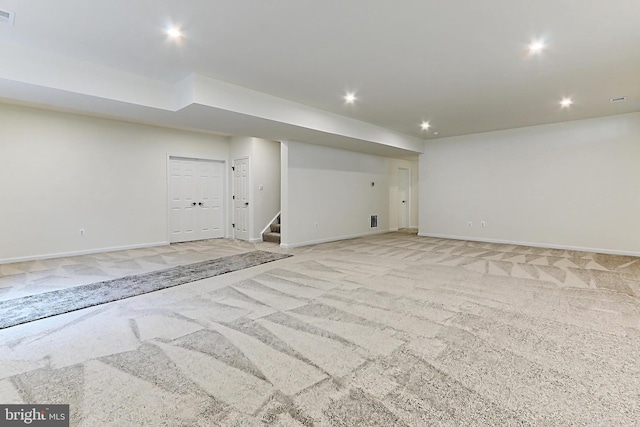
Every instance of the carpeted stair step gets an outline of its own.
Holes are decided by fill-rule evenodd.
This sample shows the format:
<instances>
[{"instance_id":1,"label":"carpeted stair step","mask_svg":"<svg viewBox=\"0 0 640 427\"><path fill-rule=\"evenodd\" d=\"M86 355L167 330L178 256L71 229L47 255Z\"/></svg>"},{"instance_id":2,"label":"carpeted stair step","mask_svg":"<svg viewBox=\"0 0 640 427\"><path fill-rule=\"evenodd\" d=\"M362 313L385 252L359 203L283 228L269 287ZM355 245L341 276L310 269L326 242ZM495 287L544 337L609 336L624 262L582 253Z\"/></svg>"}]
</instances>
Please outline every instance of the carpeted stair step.
<instances>
[{"instance_id":1,"label":"carpeted stair step","mask_svg":"<svg viewBox=\"0 0 640 427\"><path fill-rule=\"evenodd\" d=\"M270 231L276 233L280 233L281 231L281 224L277 223L279 224L271 224L270 227Z\"/></svg>"},{"instance_id":2,"label":"carpeted stair step","mask_svg":"<svg viewBox=\"0 0 640 427\"><path fill-rule=\"evenodd\" d=\"M280 233L274 232L267 232L263 234L263 241L269 242L280 243L281 241L281 237Z\"/></svg>"}]
</instances>

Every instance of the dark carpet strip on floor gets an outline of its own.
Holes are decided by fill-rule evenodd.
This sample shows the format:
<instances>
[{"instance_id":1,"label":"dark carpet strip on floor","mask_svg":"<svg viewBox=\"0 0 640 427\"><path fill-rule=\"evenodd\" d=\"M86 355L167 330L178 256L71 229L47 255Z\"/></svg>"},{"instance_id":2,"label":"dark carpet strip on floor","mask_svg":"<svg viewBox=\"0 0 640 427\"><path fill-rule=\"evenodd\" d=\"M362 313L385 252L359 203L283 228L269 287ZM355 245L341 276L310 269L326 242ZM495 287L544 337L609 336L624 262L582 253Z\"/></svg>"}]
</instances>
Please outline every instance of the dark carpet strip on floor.
<instances>
[{"instance_id":1,"label":"dark carpet strip on floor","mask_svg":"<svg viewBox=\"0 0 640 427\"><path fill-rule=\"evenodd\" d=\"M234 255L216 259L138 275L131 276L33 295L0 302L0 329L6 328L33 321L127 298L164 289L279 260L293 256L262 251L253 251L244 254Z\"/></svg>"}]
</instances>

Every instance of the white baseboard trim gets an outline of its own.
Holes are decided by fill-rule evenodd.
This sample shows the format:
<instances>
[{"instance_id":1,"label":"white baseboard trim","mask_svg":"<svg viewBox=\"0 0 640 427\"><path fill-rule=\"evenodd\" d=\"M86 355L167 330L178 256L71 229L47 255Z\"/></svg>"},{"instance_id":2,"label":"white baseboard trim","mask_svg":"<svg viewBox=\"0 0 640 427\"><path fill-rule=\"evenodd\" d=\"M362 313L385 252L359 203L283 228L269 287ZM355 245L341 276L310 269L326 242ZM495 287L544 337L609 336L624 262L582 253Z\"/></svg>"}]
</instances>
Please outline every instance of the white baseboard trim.
<instances>
[{"instance_id":1,"label":"white baseboard trim","mask_svg":"<svg viewBox=\"0 0 640 427\"><path fill-rule=\"evenodd\" d=\"M149 243L144 244L102 248L68 252L62 253L54 253L31 256L11 258L0 259L0 264L6 264L19 262L34 261L46 259L69 257L93 254L98 253L111 252L124 250L137 249L152 247L169 245L169 241L165 241L161 242Z\"/></svg>"},{"instance_id":2,"label":"white baseboard trim","mask_svg":"<svg viewBox=\"0 0 640 427\"><path fill-rule=\"evenodd\" d=\"M418 236L423 237L441 238L443 239L462 240L489 243L507 244L521 246L527 246L541 248L556 249L577 251L598 253L616 255L620 255L640 257L640 252L609 249L595 248L575 246L539 243L526 242L506 240L496 239L491 239L440 234L426 233L420 233L419 231Z\"/></svg>"},{"instance_id":3,"label":"white baseboard trim","mask_svg":"<svg viewBox=\"0 0 640 427\"><path fill-rule=\"evenodd\" d=\"M247 241L250 243L262 242L264 240L261 238L252 238Z\"/></svg>"},{"instance_id":4,"label":"white baseboard trim","mask_svg":"<svg viewBox=\"0 0 640 427\"><path fill-rule=\"evenodd\" d=\"M318 244L350 239L367 236L386 233L390 232L389 228L384 230L377 230L372 232L368 232L349 235L342 236L338 236L322 239L291 244L287 244L281 243L280 247L285 249Z\"/></svg>"}]
</instances>

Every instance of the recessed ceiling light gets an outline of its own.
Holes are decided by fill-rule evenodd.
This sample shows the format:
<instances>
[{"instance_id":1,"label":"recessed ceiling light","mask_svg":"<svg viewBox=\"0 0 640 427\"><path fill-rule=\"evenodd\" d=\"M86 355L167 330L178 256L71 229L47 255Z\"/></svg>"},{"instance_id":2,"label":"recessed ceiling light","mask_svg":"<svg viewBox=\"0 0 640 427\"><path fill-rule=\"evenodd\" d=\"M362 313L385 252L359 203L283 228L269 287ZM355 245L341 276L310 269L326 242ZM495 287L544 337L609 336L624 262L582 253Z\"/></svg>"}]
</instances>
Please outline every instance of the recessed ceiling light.
<instances>
[{"instance_id":1,"label":"recessed ceiling light","mask_svg":"<svg viewBox=\"0 0 640 427\"><path fill-rule=\"evenodd\" d=\"M571 98L565 97L560 102L561 107L566 108L567 108L573 104L573 102Z\"/></svg>"},{"instance_id":2,"label":"recessed ceiling light","mask_svg":"<svg viewBox=\"0 0 640 427\"><path fill-rule=\"evenodd\" d=\"M173 39L178 39L182 37L183 35L182 31L179 29L175 27L172 27L168 29L167 28L166 32L169 37Z\"/></svg>"},{"instance_id":3,"label":"recessed ceiling light","mask_svg":"<svg viewBox=\"0 0 640 427\"><path fill-rule=\"evenodd\" d=\"M426 131L427 130L431 127L430 123L427 121L423 121L420 126L421 126L421 129Z\"/></svg>"},{"instance_id":4,"label":"recessed ceiling light","mask_svg":"<svg viewBox=\"0 0 640 427\"><path fill-rule=\"evenodd\" d=\"M349 104L353 104L356 100L357 99L354 93L348 92L344 97L345 102Z\"/></svg>"},{"instance_id":5,"label":"recessed ceiling light","mask_svg":"<svg viewBox=\"0 0 640 427\"><path fill-rule=\"evenodd\" d=\"M529 48L530 53L535 54L540 52L546 47L545 43L541 40L539 40L531 43L528 48Z\"/></svg>"}]
</instances>

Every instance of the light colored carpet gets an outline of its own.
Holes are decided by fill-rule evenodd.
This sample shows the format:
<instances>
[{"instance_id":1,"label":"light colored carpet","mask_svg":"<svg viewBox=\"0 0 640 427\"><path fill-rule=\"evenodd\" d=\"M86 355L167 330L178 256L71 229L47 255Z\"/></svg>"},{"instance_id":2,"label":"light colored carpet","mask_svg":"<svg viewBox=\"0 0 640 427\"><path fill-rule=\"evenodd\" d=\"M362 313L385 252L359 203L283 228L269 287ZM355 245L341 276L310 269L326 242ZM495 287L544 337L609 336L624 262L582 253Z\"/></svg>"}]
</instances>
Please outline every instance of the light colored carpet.
<instances>
[{"instance_id":1,"label":"light colored carpet","mask_svg":"<svg viewBox=\"0 0 640 427\"><path fill-rule=\"evenodd\" d=\"M257 249L261 249L273 252L273 245L266 247L260 243L250 244L239 240L223 239L177 243L166 245L84 255L80 256L56 258L6 264L0 264L0 301L38 294L88 284L161 270L170 268L248 252Z\"/></svg>"},{"instance_id":2,"label":"light colored carpet","mask_svg":"<svg viewBox=\"0 0 640 427\"><path fill-rule=\"evenodd\" d=\"M640 262L639 258L417 237L407 233L393 233L296 249L292 258L0 331L0 400L4 403L70 403L73 426L324 425L330 426L451 425L637 425L640 414Z\"/></svg>"},{"instance_id":3,"label":"light colored carpet","mask_svg":"<svg viewBox=\"0 0 640 427\"><path fill-rule=\"evenodd\" d=\"M243 269L282 259L291 256L263 251L253 251L245 253L234 255L137 275L127 276L121 278L47 292L4 301L0 301L0 329L9 327L41 319L144 294Z\"/></svg>"}]
</instances>

